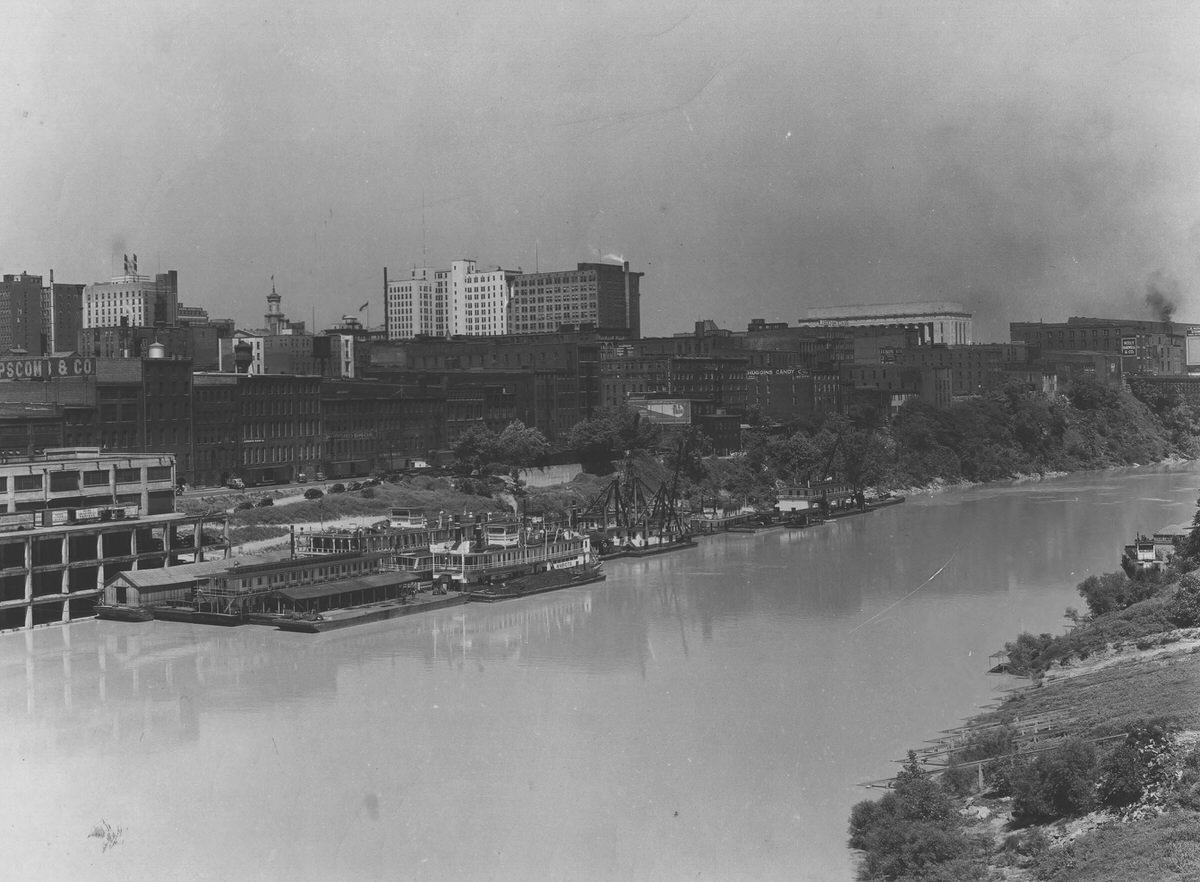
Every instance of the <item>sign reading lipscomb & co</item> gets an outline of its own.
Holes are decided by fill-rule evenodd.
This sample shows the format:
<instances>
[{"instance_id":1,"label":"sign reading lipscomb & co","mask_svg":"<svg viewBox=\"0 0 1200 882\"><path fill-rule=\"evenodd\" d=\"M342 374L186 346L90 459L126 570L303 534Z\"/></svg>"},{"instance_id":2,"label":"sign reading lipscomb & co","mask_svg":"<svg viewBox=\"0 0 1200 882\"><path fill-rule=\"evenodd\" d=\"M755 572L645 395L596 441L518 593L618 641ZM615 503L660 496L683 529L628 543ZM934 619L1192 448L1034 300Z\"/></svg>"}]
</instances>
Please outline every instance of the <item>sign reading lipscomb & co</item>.
<instances>
[{"instance_id":1,"label":"sign reading lipscomb & co","mask_svg":"<svg viewBox=\"0 0 1200 882\"><path fill-rule=\"evenodd\" d=\"M92 376L95 371L95 358L72 355L57 357L18 357L0 358L0 379L23 379L40 380L63 377Z\"/></svg>"}]
</instances>

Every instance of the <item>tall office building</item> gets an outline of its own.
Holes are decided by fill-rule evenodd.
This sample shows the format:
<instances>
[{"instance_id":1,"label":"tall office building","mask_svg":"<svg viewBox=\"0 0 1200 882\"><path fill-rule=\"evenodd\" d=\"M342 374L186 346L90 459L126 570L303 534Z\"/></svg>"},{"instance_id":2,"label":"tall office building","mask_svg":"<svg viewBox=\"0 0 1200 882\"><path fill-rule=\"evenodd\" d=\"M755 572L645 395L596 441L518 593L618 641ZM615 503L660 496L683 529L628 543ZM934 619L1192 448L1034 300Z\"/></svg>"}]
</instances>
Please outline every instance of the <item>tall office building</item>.
<instances>
[{"instance_id":1,"label":"tall office building","mask_svg":"<svg viewBox=\"0 0 1200 882\"><path fill-rule=\"evenodd\" d=\"M109 282L99 282L87 285L83 293L83 328L109 327L122 325L151 327L159 323L174 325L178 318L178 272L173 270L151 277L138 274L135 254L132 258L125 258L124 274L112 278Z\"/></svg>"},{"instance_id":2,"label":"tall office building","mask_svg":"<svg viewBox=\"0 0 1200 882\"><path fill-rule=\"evenodd\" d=\"M385 279L386 299L386 327L388 339L409 339L420 336L492 336L508 334L555 333L565 326L590 326L608 337L639 338L640 332L640 273L630 272L628 264L579 263L575 270L531 273L504 269L480 270L473 260L455 260L447 271L428 267L414 268L410 277L394 280Z\"/></svg>"},{"instance_id":3,"label":"tall office building","mask_svg":"<svg viewBox=\"0 0 1200 882\"><path fill-rule=\"evenodd\" d=\"M602 335L636 339L640 337L640 278L645 274L629 271L628 261L622 264L578 263L576 270L525 274L516 279L509 308L509 333L541 333L558 331L561 326L590 324Z\"/></svg>"},{"instance_id":4,"label":"tall office building","mask_svg":"<svg viewBox=\"0 0 1200 882\"><path fill-rule=\"evenodd\" d=\"M53 269L49 276L49 284L42 288L41 304L43 335L45 339L45 353L76 351L80 345L79 337L82 326L84 284L55 282Z\"/></svg>"},{"instance_id":5,"label":"tall office building","mask_svg":"<svg viewBox=\"0 0 1200 882\"><path fill-rule=\"evenodd\" d=\"M385 326L388 339L409 339L419 336L445 337L448 333L448 309L449 271L422 267L413 269L410 278L389 280L385 269Z\"/></svg>"},{"instance_id":6,"label":"tall office building","mask_svg":"<svg viewBox=\"0 0 1200 882\"><path fill-rule=\"evenodd\" d=\"M35 355L44 354L42 315L42 277L23 272L19 274L5 274L0 281L0 354L6 355L15 350Z\"/></svg>"}]
</instances>

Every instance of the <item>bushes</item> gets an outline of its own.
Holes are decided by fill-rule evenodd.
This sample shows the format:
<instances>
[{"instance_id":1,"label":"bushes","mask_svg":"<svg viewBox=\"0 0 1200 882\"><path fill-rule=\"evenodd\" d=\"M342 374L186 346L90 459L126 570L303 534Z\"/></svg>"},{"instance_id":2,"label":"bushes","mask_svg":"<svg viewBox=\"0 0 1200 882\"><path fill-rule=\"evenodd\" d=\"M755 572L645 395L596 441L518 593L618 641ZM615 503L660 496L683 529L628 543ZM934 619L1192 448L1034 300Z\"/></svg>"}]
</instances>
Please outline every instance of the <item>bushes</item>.
<instances>
[{"instance_id":1,"label":"bushes","mask_svg":"<svg viewBox=\"0 0 1200 882\"><path fill-rule=\"evenodd\" d=\"M324 496L324 492L317 488L307 488L303 494L305 499L310 500L314 500L322 498Z\"/></svg>"},{"instance_id":2,"label":"bushes","mask_svg":"<svg viewBox=\"0 0 1200 882\"><path fill-rule=\"evenodd\" d=\"M863 801L853 807L850 818L850 846L864 852L858 875L863 879L909 877L916 879L970 879L974 874L971 859L972 846L962 829L962 821L950 796L921 769L914 752L910 751L904 769L897 777L894 789L877 801Z\"/></svg>"},{"instance_id":3,"label":"bushes","mask_svg":"<svg viewBox=\"0 0 1200 882\"><path fill-rule=\"evenodd\" d=\"M1055 750L1040 755L1033 762L1023 761L1015 762L1009 772L1008 782L1013 796L1013 818L1023 824L1082 814L1092 810L1096 806L1097 752L1092 743L1072 737Z\"/></svg>"},{"instance_id":4,"label":"bushes","mask_svg":"<svg viewBox=\"0 0 1200 882\"><path fill-rule=\"evenodd\" d=\"M1177 627L1195 627L1200 625L1200 578L1194 573L1188 573L1180 579L1179 587L1175 594L1167 602L1164 607L1164 614L1169 621Z\"/></svg>"},{"instance_id":5,"label":"bushes","mask_svg":"<svg viewBox=\"0 0 1200 882\"><path fill-rule=\"evenodd\" d=\"M1077 590L1084 599L1092 615L1097 616L1127 608L1136 603L1154 596L1161 590L1161 583L1153 577L1131 579L1122 572L1114 572L1096 576L1090 576L1080 583Z\"/></svg>"}]
</instances>

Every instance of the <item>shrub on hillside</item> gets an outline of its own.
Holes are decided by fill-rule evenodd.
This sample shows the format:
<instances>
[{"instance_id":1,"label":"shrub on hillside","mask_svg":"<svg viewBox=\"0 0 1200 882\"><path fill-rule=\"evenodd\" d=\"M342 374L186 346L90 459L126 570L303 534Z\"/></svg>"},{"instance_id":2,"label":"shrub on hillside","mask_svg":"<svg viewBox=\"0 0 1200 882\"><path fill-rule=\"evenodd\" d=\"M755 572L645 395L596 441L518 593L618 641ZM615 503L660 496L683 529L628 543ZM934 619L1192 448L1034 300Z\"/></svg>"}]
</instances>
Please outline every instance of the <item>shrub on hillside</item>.
<instances>
[{"instance_id":1,"label":"shrub on hillside","mask_svg":"<svg viewBox=\"0 0 1200 882\"><path fill-rule=\"evenodd\" d=\"M1161 720L1140 721L1131 727L1125 740L1102 761L1100 770L1101 774L1099 796L1104 805L1116 808L1132 805L1154 791L1167 785L1173 759L1172 741L1168 725Z\"/></svg>"},{"instance_id":2,"label":"shrub on hillside","mask_svg":"<svg viewBox=\"0 0 1200 882\"><path fill-rule=\"evenodd\" d=\"M1096 806L1097 756L1095 747L1089 742L1072 737L1055 750L1039 755L1035 761L1016 763L1010 771L1009 782L1013 798L1013 816L1018 823L1025 824L1084 814Z\"/></svg>"},{"instance_id":3,"label":"shrub on hillside","mask_svg":"<svg viewBox=\"0 0 1200 882\"><path fill-rule=\"evenodd\" d=\"M1194 573L1189 573L1181 577L1177 592L1165 603L1164 612L1168 620L1177 627L1195 627L1200 625L1200 578Z\"/></svg>"},{"instance_id":4,"label":"shrub on hillside","mask_svg":"<svg viewBox=\"0 0 1200 882\"><path fill-rule=\"evenodd\" d=\"M1084 599L1093 617L1123 609L1157 594L1161 588L1159 580L1152 578L1131 579L1122 572L1114 572L1096 576L1089 576L1079 584L1077 590Z\"/></svg>"},{"instance_id":5,"label":"shrub on hillside","mask_svg":"<svg viewBox=\"0 0 1200 882\"><path fill-rule=\"evenodd\" d=\"M318 488L307 488L304 493L304 498L308 500L314 500L322 498L324 496L324 492Z\"/></svg>"}]
</instances>

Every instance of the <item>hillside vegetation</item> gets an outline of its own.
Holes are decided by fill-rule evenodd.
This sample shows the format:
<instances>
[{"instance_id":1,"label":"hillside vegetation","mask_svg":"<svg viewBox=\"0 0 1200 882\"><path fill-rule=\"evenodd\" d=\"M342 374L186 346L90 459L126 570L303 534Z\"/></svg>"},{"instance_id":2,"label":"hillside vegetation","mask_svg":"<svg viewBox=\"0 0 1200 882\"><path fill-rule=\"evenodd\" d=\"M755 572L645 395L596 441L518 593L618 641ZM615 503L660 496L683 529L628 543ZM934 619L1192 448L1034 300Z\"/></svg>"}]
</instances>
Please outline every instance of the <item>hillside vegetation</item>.
<instances>
[{"instance_id":1,"label":"hillside vegetation","mask_svg":"<svg viewBox=\"0 0 1200 882\"><path fill-rule=\"evenodd\" d=\"M997 709L969 722L966 736L946 749L944 771L924 766L914 752L888 796L856 805L850 817L850 845L860 850L859 879L922 880L1070 880L1074 882L1116 882L1120 880L1187 880L1200 878L1200 528L1180 543L1174 561L1164 572L1133 578L1121 572L1088 577L1077 586L1088 611L1067 610L1075 625L1066 635L1022 634L1006 646L1009 670L1035 678L1033 686L1015 692ZM1193 525L1200 527L1200 499Z\"/></svg>"}]
</instances>

